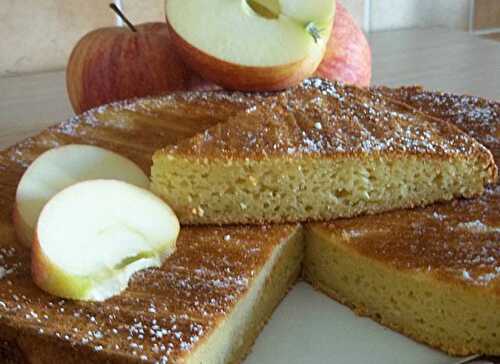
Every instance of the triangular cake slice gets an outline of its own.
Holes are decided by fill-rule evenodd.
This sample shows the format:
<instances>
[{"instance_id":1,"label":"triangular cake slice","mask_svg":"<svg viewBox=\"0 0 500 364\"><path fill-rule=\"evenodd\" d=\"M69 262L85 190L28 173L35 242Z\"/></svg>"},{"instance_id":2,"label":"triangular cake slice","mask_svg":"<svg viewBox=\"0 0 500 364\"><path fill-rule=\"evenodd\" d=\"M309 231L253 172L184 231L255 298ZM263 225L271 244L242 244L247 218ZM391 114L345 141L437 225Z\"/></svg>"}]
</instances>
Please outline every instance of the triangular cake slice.
<instances>
[{"instance_id":1,"label":"triangular cake slice","mask_svg":"<svg viewBox=\"0 0 500 364\"><path fill-rule=\"evenodd\" d=\"M38 289L30 278L30 254L12 240L0 242L0 358L2 363L108 363L112 364L141 363L239 363L249 351L255 339L277 305L300 274L303 251L302 229L298 226L275 226L243 227L198 227L181 229L176 252L169 257L162 268L140 272L133 276L128 289L122 294L104 302L90 303L63 300L45 293Z\"/></svg>"},{"instance_id":2,"label":"triangular cake slice","mask_svg":"<svg viewBox=\"0 0 500 364\"><path fill-rule=\"evenodd\" d=\"M500 356L500 185L489 187L481 197L468 200L459 200L418 209L386 213L375 216L340 220L329 223L309 225L307 229L307 247L303 273L307 280L324 292L355 309L359 314L366 315L411 337L455 355L483 354ZM418 87L407 87L398 89L383 88L378 90L433 115L450 121L492 150L496 162L500 163L500 104L476 97L426 91Z\"/></svg>"},{"instance_id":3,"label":"triangular cake slice","mask_svg":"<svg viewBox=\"0 0 500 364\"><path fill-rule=\"evenodd\" d=\"M170 204L184 224L205 224L281 222L322 220L424 205L441 200L449 200L458 196L472 197L483 192L484 186L495 179L496 167L488 150L449 123L426 116L374 92L312 78L296 88L276 94L232 118L226 123L217 125L194 137L173 146L168 146L154 154L152 172L152 189Z\"/></svg>"},{"instance_id":4,"label":"triangular cake slice","mask_svg":"<svg viewBox=\"0 0 500 364\"><path fill-rule=\"evenodd\" d=\"M306 255L304 263L304 278L317 288L331 297L353 308L358 315L368 316L381 323L414 339L447 352L452 355L464 355L477 354L500 355L500 246L500 217L497 210L500 205L500 186L477 199L471 200L457 200L450 203L413 210L402 210L371 216L337 220L330 223L314 223L307 226Z\"/></svg>"}]
</instances>

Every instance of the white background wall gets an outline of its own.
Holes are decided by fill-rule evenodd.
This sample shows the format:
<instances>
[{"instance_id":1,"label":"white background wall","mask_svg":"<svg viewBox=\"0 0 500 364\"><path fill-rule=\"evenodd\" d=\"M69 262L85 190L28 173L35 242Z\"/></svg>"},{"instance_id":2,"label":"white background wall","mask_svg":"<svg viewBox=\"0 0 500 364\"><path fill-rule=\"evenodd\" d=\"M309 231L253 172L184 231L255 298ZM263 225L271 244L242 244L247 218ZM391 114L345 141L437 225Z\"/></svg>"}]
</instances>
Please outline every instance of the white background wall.
<instances>
[{"instance_id":1,"label":"white background wall","mask_svg":"<svg viewBox=\"0 0 500 364\"><path fill-rule=\"evenodd\" d=\"M115 18L108 7L110 0L0 0L0 64L0 77L28 72L37 72L64 68L71 50L78 39L91 29L115 24ZM473 16L474 2L488 5L487 2L498 4L500 0L336 0L341 2L351 13L360 26L367 32L416 27L428 27L441 26L461 30L468 30ZM164 0L114 0L121 3L125 12L134 24L149 21L164 21Z\"/></svg>"},{"instance_id":2,"label":"white background wall","mask_svg":"<svg viewBox=\"0 0 500 364\"><path fill-rule=\"evenodd\" d=\"M442 26L454 29L468 30L471 17L471 13L473 0L340 0L351 12L355 18L365 31L381 31L385 30L418 27Z\"/></svg>"}]
</instances>

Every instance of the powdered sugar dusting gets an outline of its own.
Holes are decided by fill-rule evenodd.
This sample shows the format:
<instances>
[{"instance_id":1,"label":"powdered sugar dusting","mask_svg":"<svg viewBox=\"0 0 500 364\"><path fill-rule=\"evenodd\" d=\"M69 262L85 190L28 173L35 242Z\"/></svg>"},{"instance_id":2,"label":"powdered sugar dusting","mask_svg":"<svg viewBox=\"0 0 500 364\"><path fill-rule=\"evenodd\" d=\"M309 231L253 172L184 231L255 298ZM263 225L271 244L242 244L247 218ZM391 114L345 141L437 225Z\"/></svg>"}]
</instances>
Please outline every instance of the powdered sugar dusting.
<instances>
[{"instance_id":1,"label":"powdered sugar dusting","mask_svg":"<svg viewBox=\"0 0 500 364\"><path fill-rule=\"evenodd\" d=\"M107 358L112 353L129 356L143 362L160 363L177 362L211 332L247 291L254 278L279 242L295 230L293 226L260 226L256 227L199 228L183 229L177 242L177 249L162 268L142 271L134 275L126 292L103 303L79 302L61 299L44 293L34 286L30 272L30 256L28 251L12 246L0 248L0 265L3 276L0 280L0 315L4 324L13 329L20 327L35 335L42 335L63 344L88 348L99 358Z\"/></svg>"},{"instance_id":2,"label":"powdered sugar dusting","mask_svg":"<svg viewBox=\"0 0 500 364\"><path fill-rule=\"evenodd\" d=\"M194 91L168 94L168 95L121 101L98 107L54 126L35 136L13 146L0 156L0 171L7 169L16 169L16 175L20 175L38 155L48 149L72 143L97 145L125 155L149 172L152 153L166 145L179 141L220 122L227 120L231 115L250 107L267 96L266 94L257 94L250 98L245 93L212 91L206 92Z\"/></svg>"},{"instance_id":3,"label":"powdered sugar dusting","mask_svg":"<svg viewBox=\"0 0 500 364\"><path fill-rule=\"evenodd\" d=\"M457 226L458 229L462 229L470 231L476 233L491 233L499 232L500 234L500 227L495 227L489 226L485 224L479 220L475 220L467 222L461 223L460 222Z\"/></svg>"},{"instance_id":4,"label":"powdered sugar dusting","mask_svg":"<svg viewBox=\"0 0 500 364\"><path fill-rule=\"evenodd\" d=\"M451 122L463 131L476 139L491 150L497 163L500 164L500 103L473 96L463 95L458 95L444 92L434 91L427 91L417 86L412 87L404 87L396 89L391 89L383 87L376 89L385 94L400 100L419 110L434 116Z\"/></svg>"},{"instance_id":5,"label":"powdered sugar dusting","mask_svg":"<svg viewBox=\"0 0 500 364\"><path fill-rule=\"evenodd\" d=\"M378 93L315 78L304 81L302 85L289 90L269 95L264 101L240 114L222 126L216 126L189 140L165 149L166 154L173 153L217 157L222 155L227 158L265 157L271 155L337 154L372 153L407 153L432 155L436 157L459 155L484 154L483 150L474 140L459 132L449 124L440 122L422 115L389 100Z\"/></svg>"}]
</instances>

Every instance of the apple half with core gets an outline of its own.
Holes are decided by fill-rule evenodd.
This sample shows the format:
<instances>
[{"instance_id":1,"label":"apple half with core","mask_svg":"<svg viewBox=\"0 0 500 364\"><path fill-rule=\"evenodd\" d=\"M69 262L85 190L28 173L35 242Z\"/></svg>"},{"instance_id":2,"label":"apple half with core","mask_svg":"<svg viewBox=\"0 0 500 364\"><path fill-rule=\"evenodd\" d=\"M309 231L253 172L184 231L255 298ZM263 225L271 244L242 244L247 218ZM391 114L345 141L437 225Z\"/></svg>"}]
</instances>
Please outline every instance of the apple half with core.
<instances>
[{"instance_id":1,"label":"apple half with core","mask_svg":"<svg viewBox=\"0 0 500 364\"><path fill-rule=\"evenodd\" d=\"M73 144L51 149L42 154L27 168L18 185L16 193L16 201L13 214L14 226L19 241L27 247L31 247L33 242L35 227L40 213L45 204L57 193L63 189L77 182L95 179L112 179L121 180L143 188L149 188L149 179L137 165L128 159L105 149L89 145L81 145Z\"/></svg>"},{"instance_id":2,"label":"apple half with core","mask_svg":"<svg viewBox=\"0 0 500 364\"><path fill-rule=\"evenodd\" d=\"M111 180L94 180L77 183L63 190L54 196L44 207L39 217L32 253L32 276L36 285L50 294L64 298L91 301L103 301L123 291L127 287L130 277L137 271L152 267L160 267L168 256L175 250L175 244L180 228L178 220L171 208L158 197L149 191L121 181Z\"/></svg>"},{"instance_id":3,"label":"apple half with core","mask_svg":"<svg viewBox=\"0 0 500 364\"><path fill-rule=\"evenodd\" d=\"M333 24L335 9L335 0L210 0L166 0L166 16L170 29L173 44L185 62L206 79L229 89L247 91L262 91L283 89L294 85L313 74L323 57Z\"/></svg>"}]
</instances>

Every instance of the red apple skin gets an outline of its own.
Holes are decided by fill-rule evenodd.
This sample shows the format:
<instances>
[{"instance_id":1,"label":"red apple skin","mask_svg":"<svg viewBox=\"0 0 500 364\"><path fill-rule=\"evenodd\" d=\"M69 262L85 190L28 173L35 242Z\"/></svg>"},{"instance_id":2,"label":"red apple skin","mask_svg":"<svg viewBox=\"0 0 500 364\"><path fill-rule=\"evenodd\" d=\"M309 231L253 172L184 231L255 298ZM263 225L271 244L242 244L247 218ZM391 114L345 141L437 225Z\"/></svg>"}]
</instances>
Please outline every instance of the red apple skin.
<instances>
[{"instance_id":1,"label":"red apple skin","mask_svg":"<svg viewBox=\"0 0 500 364\"><path fill-rule=\"evenodd\" d=\"M366 87L370 86L371 76L371 51L367 39L348 11L337 1L336 10L336 17L334 22L331 36L329 40L324 58L315 73L316 76L332 80L336 80L357 86Z\"/></svg>"},{"instance_id":2,"label":"red apple skin","mask_svg":"<svg viewBox=\"0 0 500 364\"><path fill-rule=\"evenodd\" d=\"M167 25L163 23L156 22L143 24L136 26L137 33L125 27L111 27L97 29L85 35L77 44L73 50L68 63L66 74L67 91L75 113L79 114L89 109L114 101L138 97L155 95L172 91L193 89L202 86L207 83L192 73L174 51L171 43Z\"/></svg>"},{"instance_id":3,"label":"red apple skin","mask_svg":"<svg viewBox=\"0 0 500 364\"><path fill-rule=\"evenodd\" d=\"M213 56L194 47L183 39L169 24L169 29L175 49L185 62L194 70L209 82L197 90L210 90L214 89L213 85L217 84L228 90L249 91L273 91L282 90L296 85L306 78L312 75L323 58L324 51L316 57L309 57L293 63L272 67L260 67L244 66L224 61Z\"/></svg>"}]
</instances>

